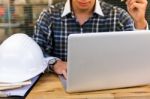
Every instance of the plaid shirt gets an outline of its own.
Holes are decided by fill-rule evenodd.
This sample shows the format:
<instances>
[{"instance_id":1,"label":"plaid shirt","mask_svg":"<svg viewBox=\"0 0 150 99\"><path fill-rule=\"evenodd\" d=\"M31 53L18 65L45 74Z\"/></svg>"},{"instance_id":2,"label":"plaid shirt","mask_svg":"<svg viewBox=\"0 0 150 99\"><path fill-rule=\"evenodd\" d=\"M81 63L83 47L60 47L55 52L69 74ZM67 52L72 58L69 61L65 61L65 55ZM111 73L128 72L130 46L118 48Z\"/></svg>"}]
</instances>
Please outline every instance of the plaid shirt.
<instances>
[{"instance_id":1,"label":"plaid shirt","mask_svg":"<svg viewBox=\"0 0 150 99\"><path fill-rule=\"evenodd\" d=\"M133 22L131 18L126 11L120 8L116 7L113 6L106 3L105 2L96 0L96 2L95 11L94 11L92 16L81 26L79 23L71 10L70 4L70 0L69 0L65 3L66 2L59 3L55 5L51 6L47 9L46 9L41 13L39 18L37 21L35 28L35 32L33 36L33 39L39 44L43 51L45 56L48 57L56 57L64 61L67 61L67 41L68 35L78 33L100 32L117 31L127 31L134 30L134 26ZM97 8L100 8L101 11L98 11Z\"/></svg>"}]
</instances>

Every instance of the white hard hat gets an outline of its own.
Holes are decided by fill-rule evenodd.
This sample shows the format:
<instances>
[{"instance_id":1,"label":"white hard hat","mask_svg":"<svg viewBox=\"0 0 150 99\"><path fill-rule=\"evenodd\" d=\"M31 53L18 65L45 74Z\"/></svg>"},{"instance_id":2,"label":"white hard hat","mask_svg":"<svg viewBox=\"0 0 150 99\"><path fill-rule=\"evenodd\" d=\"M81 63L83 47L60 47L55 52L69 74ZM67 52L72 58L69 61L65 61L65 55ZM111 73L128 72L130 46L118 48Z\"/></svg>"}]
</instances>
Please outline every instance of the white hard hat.
<instances>
[{"instance_id":1,"label":"white hard hat","mask_svg":"<svg viewBox=\"0 0 150 99\"><path fill-rule=\"evenodd\" d=\"M21 82L30 79L35 76L43 72L46 68L46 66L44 62L44 57L42 51L36 42L31 38L25 34L18 33L11 36L2 43L0 47L0 82L10 83L17 82Z\"/></svg>"}]
</instances>

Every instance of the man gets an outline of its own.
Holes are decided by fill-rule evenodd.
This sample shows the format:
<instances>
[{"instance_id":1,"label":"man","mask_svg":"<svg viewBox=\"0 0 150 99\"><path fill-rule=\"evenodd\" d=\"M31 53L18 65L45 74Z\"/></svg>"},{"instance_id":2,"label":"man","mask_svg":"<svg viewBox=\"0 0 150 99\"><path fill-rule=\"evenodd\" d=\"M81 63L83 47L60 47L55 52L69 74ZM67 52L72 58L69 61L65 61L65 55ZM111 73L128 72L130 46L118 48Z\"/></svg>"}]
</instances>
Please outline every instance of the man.
<instances>
[{"instance_id":1,"label":"man","mask_svg":"<svg viewBox=\"0 0 150 99\"><path fill-rule=\"evenodd\" d=\"M45 56L48 57L49 62L48 65L48 69L56 73L57 74L63 74L66 79L67 75L67 64L66 66L67 58L67 38L69 34L78 33L95 32L116 31L127 31L137 29L146 29L147 25L147 23L145 17L145 12L147 4L147 0L127 0L126 3L128 7L128 10L134 21L134 23L128 14L125 10L115 7L106 3L101 0L67 0L67 2L65 3L60 3L50 7L42 12L38 20L35 28L35 32L33 36L34 40L40 45L43 51Z\"/></svg>"}]
</instances>

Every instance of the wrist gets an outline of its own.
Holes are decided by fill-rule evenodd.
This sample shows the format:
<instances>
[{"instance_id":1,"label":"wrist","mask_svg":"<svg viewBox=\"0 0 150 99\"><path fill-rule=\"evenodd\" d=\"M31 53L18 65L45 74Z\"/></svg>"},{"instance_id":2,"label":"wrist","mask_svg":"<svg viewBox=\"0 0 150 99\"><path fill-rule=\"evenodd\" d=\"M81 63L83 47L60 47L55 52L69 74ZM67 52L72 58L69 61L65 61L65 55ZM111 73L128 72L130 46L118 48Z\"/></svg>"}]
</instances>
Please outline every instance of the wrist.
<instances>
[{"instance_id":1,"label":"wrist","mask_svg":"<svg viewBox=\"0 0 150 99\"><path fill-rule=\"evenodd\" d=\"M135 28L138 29L146 29L147 25L147 23L146 19L142 20L135 21Z\"/></svg>"},{"instance_id":2,"label":"wrist","mask_svg":"<svg viewBox=\"0 0 150 99\"><path fill-rule=\"evenodd\" d=\"M58 60L56 58L52 58L54 59L49 60L48 64L49 68L50 71L53 72L54 72L54 67Z\"/></svg>"}]
</instances>

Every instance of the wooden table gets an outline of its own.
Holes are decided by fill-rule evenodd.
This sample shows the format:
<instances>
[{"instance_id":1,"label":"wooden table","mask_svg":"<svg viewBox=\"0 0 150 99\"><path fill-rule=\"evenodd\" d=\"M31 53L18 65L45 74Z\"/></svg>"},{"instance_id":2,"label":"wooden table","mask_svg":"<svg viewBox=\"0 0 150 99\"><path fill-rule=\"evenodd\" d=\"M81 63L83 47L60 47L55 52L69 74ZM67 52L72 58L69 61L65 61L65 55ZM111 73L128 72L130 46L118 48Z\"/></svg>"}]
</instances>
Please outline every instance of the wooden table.
<instances>
[{"instance_id":1,"label":"wooden table","mask_svg":"<svg viewBox=\"0 0 150 99\"><path fill-rule=\"evenodd\" d=\"M27 99L150 99L150 86L142 86L131 88L118 89L110 90L89 92L79 93L74 93L70 94L65 92L61 83L56 75L47 73L43 75L26 98Z\"/></svg>"}]
</instances>

